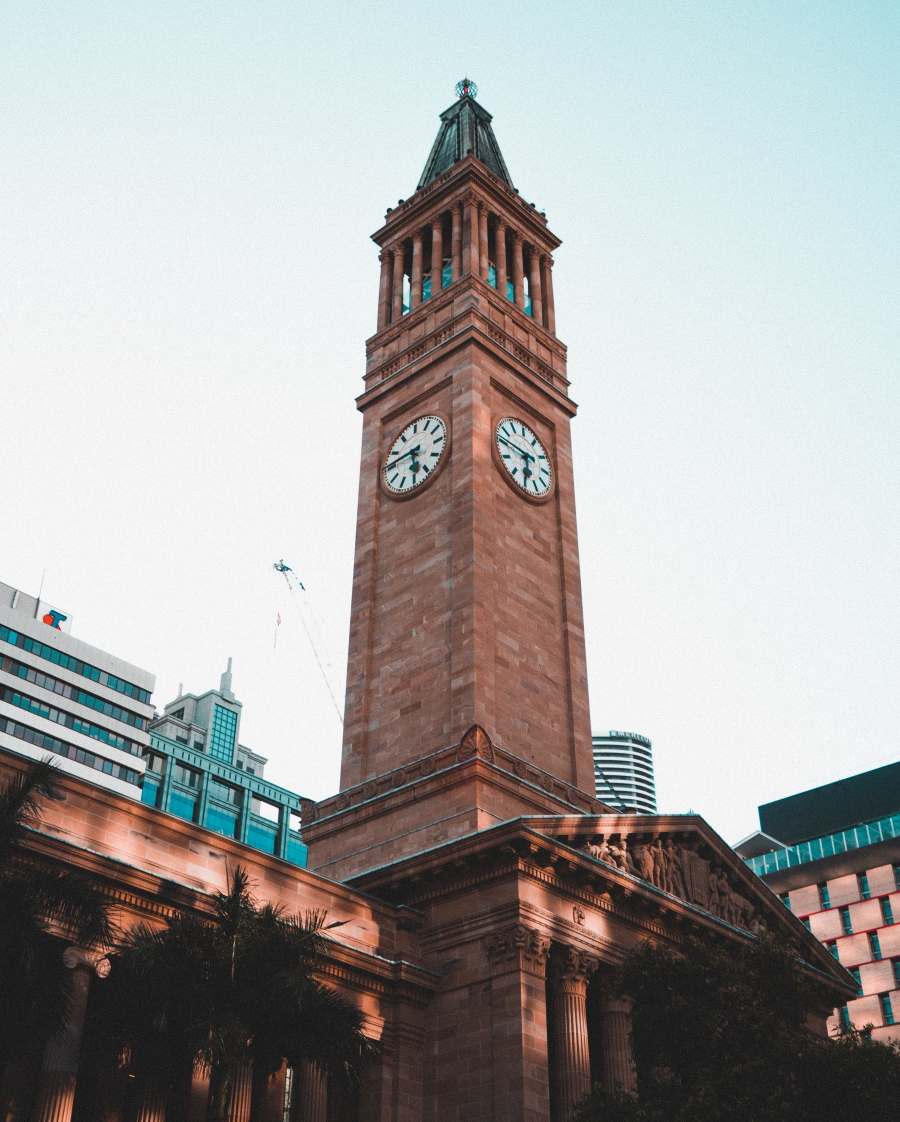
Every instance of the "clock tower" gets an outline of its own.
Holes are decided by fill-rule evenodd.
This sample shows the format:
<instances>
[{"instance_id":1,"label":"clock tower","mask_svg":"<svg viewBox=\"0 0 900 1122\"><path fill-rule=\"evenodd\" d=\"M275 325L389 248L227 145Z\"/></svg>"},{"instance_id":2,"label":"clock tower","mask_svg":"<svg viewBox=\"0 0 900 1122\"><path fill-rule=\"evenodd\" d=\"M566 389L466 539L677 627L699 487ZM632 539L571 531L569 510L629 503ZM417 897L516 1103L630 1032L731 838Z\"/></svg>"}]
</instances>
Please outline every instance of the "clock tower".
<instances>
[{"instance_id":1,"label":"clock tower","mask_svg":"<svg viewBox=\"0 0 900 1122\"><path fill-rule=\"evenodd\" d=\"M373 238L381 249L377 331L368 341L364 391L356 402L364 417L341 784L338 796L307 808L305 832L313 866L332 876L344 876L521 814L595 812L594 787L569 425L577 409L568 392L566 349L556 336L551 256L560 244L541 213L516 191L474 84L460 82L457 102L442 114L440 129L415 193L392 209Z\"/></svg>"}]
</instances>

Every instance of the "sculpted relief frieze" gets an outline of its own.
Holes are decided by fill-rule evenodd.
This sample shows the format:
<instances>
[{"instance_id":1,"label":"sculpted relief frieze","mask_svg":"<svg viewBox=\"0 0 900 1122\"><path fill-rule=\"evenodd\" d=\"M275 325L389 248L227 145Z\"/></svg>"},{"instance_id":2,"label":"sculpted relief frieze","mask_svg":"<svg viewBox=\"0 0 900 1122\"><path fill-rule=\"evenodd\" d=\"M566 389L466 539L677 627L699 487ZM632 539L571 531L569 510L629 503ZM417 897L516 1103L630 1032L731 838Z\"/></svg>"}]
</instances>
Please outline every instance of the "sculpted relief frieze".
<instances>
[{"instance_id":1,"label":"sculpted relief frieze","mask_svg":"<svg viewBox=\"0 0 900 1122\"><path fill-rule=\"evenodd\" d=\"M726 869L719 863L701 853L700 844L695 840L684 841L668 835L626 837L619 834L612 834L607 837L599 836L583 845L580 850L598 861L644 880L671 895L688 902L733 925L755 933L761 928L761 921L752 904L734 888Z\"/></svg>"}]
</instances>

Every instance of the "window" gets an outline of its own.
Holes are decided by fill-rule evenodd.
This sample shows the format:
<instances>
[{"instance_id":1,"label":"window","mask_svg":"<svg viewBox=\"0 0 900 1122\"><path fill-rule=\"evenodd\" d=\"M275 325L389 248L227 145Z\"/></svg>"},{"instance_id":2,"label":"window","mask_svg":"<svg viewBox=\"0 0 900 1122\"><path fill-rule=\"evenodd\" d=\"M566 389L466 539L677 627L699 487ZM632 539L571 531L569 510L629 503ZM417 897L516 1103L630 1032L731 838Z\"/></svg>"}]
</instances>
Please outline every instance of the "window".
<instances>
[{"instance_id":1,"label":"window","mask_svg":"<svg viewBox=\"0 0 900 1122\"><path fill-rule=\"evenodd\" d=\"M895 883L898 889L900 889L900 865L896 865L892 868L894 868Z\"/></svg>"},{"instance_id":2,"label":"window","mask_svg":"<svg viewBox=\"0 0 900 1122\"><path fill-rule=\"evenodd\" d=\"M199 773L176 762L174 764L173 778L175 782L184 786L194 788L199 787Z\"/></svg>"},{"instance_id":3,"label":"window","mask_svg":"<svg viewBox=\"0 0 900 1122\"><path fill-rule=\"evenodd\" d=\"M832 940L824 944L829 951L835 959L839 959L838 945L836 941Z\"/></svg>"},{"instance_id":4,"label":"window","mask_svg":"<svg viewBox=\"0 0 900 1122\"><path fill-rule=\"evenodd\" d=\"M866 900L870 898L870 889L867 875L866 873L858 874L858 885L861 899Z\"/></svg>"},{"instance_id":5,"label":"window","mask_svg":"<svg viewBox=\"0 0 900 1122\"><path fill-rule=\"evenodd\" d=\"M197 751L203 752L204 748L204 742L201 740L195 740L193 743L193 748Z\"/></svg>"},{"instance_id":6,"label":"window","mask_svg":"<svg viewBox=\"0 0 900 1122\"><path fill-rule=\"evenodd\" d=\"M839 909L841 920L843 935L849 935L853 933L852 924L848 906L844 906Z\"/></svg>"},{"instance_id":7,"label":"window","mask_svg":"<svg viewBox=\"0 0 900 1122\"><path fill-rule=\"evenodd\" d=\"M145 757L147 771L162 775L165 773L165 758L154 753L147 753Z\"/></svg>"},{"instance_id":8,"label":"window","mask_svg":"<svg viewBox=\"0 0 900 1122\"><path fill-rule=\"evenodd\" d=\"M819 895L820 907L824 910L830 909L830 898L827 883L822 883L817 886Z\"/></svg>"},{"instance_id":9,"label":"window","mask_svg":"<svg viewBox=\"0 0 900 1122\"><path fill-rule=\"evenodd\" d=\"M854 967L849 970L849 972L855 980L857 988L857 997L863 997L863 990L861 982L860 971L860 967Z\"/></svg>"},{"instance_id":10,"label":"window","mask_svg":"<svg viewBox=\"0 0 900 1122\"><path fill-rule=\"evenodd\" d=\"M900 959L896 958L892 960L892 964L895 986L895 988L900 988Z\"/></svg>"},{"instance_id":11,"label":"window","mask_svg":"<svg viewBox=\"0 0 900 1122\"><path fill-rule=\"evenodd\" d=\"M850 1020L848 1008L846 1004L840 1007L839 1014L840 1028L842 1032L850 1032L852 1029L852 1024Z\"/></svg>"},{"instance_id":12,"label":"window","mask_svg":"<svg viewBox=\"0 0 900 1122\"><path fill-rule=\"evenodd\" d=\"M247 837L247 844L253 847L272 854L275 852L276 828L258 819L251 819L248 824Z\"/></svg>"},{"instance_id":13,"label":"window","mask_svg":"<svg viewBox=\"0 0 900 1122\"><path fill-rule=\"evenodd\" d=\"M879 999L883 1021L886 1026L895 1024L890 995L886 993L879 995Z\"/></svg>"},{"instance_id":14,"label":"window","mask_svg":"<svg viewBox=\"0 0 900 1122\"><path fill-rule=\"evenodd\" d=\"M145 774L142 785L141 796L141 801L145 804L158 808L161 788L161 784L151 777Z\"/></svg>"},{"instance_id":15,"label":"window","mask_svg":"<svg viewBox=\"0 0 900 1122\"><path fill-rule=\"evenodd\" d=\"M139 773L103 757L11 720L0 717L0 731L32 744L52 753L78 762L91 769L99 771L137 786L142 781Z\"/></svg>"},{"instance_id":16,"label":"window","mask_svg":"<svg viewBox=\"0 0 900 1122\"><path fill-rule=\"evenodd\" d=\"M233 761L237 716L234 712L216 704L214 708L213 721L209 736L209 754L215 758L230 764Z\"/></svg>"},{"instance_id":17,"label":"window","mask_svg":"<svg viewBox=\"0 0 900 1122\"><path fill-rule=\"evenodd\" d=\"M880 903L883 920L885 925L892 925L894 921L890 899L887 897L880 898Z\"/></svg>"},{"instance_id":18,"label":"window","mask_svg":"<svg viewBox=\"0 0 900 1122\"><path fill-rule=\"evenodd\" d=\"M218 781L210 779L209 790L210 797L215 799L221 802L239 805L240 801L240 791L236 788Z\"/></svg>"},{"instance_id":19,"label":"window","mask_svg":"<svg viewBox=\"0 0 900 1122\"><path fill-rule=\"evenodd\" d=\"M180 736L175 736L176 742L186 746L188 743L188 738Z\"/></svg>"},{"instance_id":20,"label":"window","mask_svg":"<svg viewBox=\"0 0 900 1122\"><path fill-rule=\"evenodd\" d=\"M807 930L811 931L811 923L808 916L803 918L802 916L801 921Z\"/></svg>"},{"instance_id":21,"label":"window","mask_svg":"<svg viewBox=\"0 0 900 1122\"><path fill-rule=\"evenodd\" d=\"M169 812L190 821L194 821L197 807L197 798L187 792L173 788L170 794L168 808Z\"/></svg>"},{"instance_id":22,"label":"window","mask_svg":"<svg viewBox=\"0 0 900 1122\"><path fill-rule=\"evenodd\" d=\"M0 700L85 735L125 752L135 755L141 755L142 747L126 737L121 736L103 727L82 719L67 711L60 709L10 688L0 686Z\"/></svg>"},{"instance_id":23,"label":"window","mask_svg":"<svg viewBox=\"0 0 900 1122\"><path fill-rule=\"evenodd\" d=\"M185 711L184 707L169 715L174 719L179 721L183 720Z\"/></svg>"},{"instance_id":24,"label":"window","mask_svg":"<svg viewBox=\"0 0 900 1122\"><path fill-rule=\"evenodd\" d=\"M207 808L206 823L207 828L232 838L236 836L238 819L238 810L229 808L210 802Z\"/></svg>"},{"instance_id":25,"label":"window","mask_svg":"<svg viewBox=\"0 0 900 1122\"><path fill-rule=\"evenodd\" d=\"M788 910L791 910L790 896L789 893L785 893L780 896L781 901Z\"/></svg>"},{"instance_id":26,"label":"window","mask_svg":"<svg viewBox=\"0 0 900 1122\"><path fill-rule=\"evenodd\" d=\"M275 823L279 822L279 807L276 805L252 795L251 802L251 813L268 821Z\"/></svg>"},{"instance_id":27,"label":"window","mask_svg":"<svg viewBox=\"0 0 900 1122\"><path fill-rule=\"evenodd\" d=\"M80 704L144 731L148 725L145 718L124 709L59 679L43 673L16 660L5 658L2 662L3 669L12 675L30 682L57 694L75 701Z\"/></svg>"},{"instance_id":28,"label":"window","mask_svg":"<svg viewBox=\"0 0 900 1122\"><path fill-rule=\"evenodd\" d=\"M879 938L877 932L870 932L868 937L872 958L877 961L881 959L882 955Z\"/></svg>"}]
</instances>

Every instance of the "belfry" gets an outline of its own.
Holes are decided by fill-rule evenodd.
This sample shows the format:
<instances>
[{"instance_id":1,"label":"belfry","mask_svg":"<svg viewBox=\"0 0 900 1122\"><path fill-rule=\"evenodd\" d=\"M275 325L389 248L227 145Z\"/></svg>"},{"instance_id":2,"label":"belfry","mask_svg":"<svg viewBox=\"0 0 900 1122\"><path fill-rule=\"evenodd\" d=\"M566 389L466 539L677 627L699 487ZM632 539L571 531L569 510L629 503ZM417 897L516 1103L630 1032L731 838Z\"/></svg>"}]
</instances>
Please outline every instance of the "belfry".
<instances>
[{"instance_id":1,"label":"belfry","mask_svg":"<svg viewBox=\"0 0 900 1122\"><path fill-rule=\"evenodd\" d=\"M629 1050L630 1008L614 987L613 970L642 939L676 948L689 936L721 945L744 946L765 928L784 934L822 996L822 1020L854 990L839 964L700 817L619 813L597 799L594 789L570 435L575 409L566 375L566 349L556 335L552 256L560 245L542 213L518 195L473 82L460 82L414 194L389 211L374 239L381 251L376 331L367 342L358 513L340 791L322 801L303 800L302 832L310 867L300 867L215 830L67 774L27 841L28 857L41 867L87 874L115 904L120 929L161 925L178 914L208 917L234 866L245 867L258 899L294 914L316 909L330 920L321 980L358 1006L377 1053L356 1093L328 1080L306 1053L254 1075L251 1050L242 1051L229 1122L279 1122L567 1122L576 1101L597 1081L631 1091L636 1083ZM62 960L78 979L63 1035L34 1043L29 1060L35 1073L20 1122L204 1122L210 1070L192 1053L175 1081L159 1071L130 1072L103 1045L102 996L116 947L66 945ZM24 770L22 755L1 750L0 769L5 779Z\"/></svg>"}]
</instances>

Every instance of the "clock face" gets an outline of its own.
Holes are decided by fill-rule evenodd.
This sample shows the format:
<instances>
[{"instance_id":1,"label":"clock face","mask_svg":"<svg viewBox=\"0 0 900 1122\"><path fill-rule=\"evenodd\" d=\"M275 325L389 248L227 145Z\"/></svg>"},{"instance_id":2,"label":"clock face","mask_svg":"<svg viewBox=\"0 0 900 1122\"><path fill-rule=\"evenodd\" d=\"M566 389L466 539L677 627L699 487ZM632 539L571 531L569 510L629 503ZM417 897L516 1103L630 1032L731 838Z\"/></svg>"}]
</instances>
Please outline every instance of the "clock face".
<instances>
[{"instance_id":1,"label":"clock face","mask_svg":"<svg viewBox=\"0 0 900 1122\"><path fill-rule=\"evenodd\" d=\"M384 485L389 492L398 495L408 494L420 487L433 475L441 461L448 442L446 425L439 417L429 415L421 417L406 426L394 442L386 458L382 471Z\"/></svg>"},{"instance_id":2,"label":"clock face","mask_svg":"<svg viewBox=\"0 0 900 1122\"><path fill-rule=\"evenodd\" d=\"M501 463L514 483L528 496L540 498L548 494L552 483L552 472L546 451L538 438L530 428L519 420L506 417L497 424L495 438Z\"/></svg>"}]
</instances>

